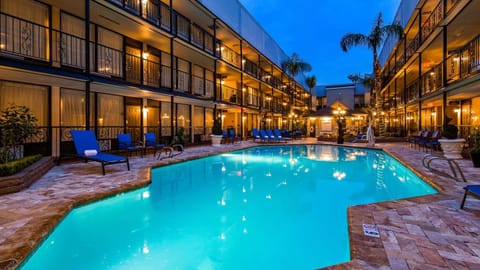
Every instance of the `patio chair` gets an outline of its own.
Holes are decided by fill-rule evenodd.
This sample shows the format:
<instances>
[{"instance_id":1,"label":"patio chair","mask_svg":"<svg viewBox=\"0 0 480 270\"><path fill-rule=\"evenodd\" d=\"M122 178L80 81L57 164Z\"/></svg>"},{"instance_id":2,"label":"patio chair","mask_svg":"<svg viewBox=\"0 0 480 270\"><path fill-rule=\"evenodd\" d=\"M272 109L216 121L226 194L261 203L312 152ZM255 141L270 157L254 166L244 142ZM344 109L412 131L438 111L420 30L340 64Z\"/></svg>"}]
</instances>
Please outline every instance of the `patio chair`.
<instances>
[{"instance_id":1,"label":"patio chair","mask_svg":"<svg viewBox=\"0 0 480 270\"><path fill-rule=\"evenodd\" d=\"M259 130L255 128L252 128L251 132L252 130L252 134L253 140L255 142L256 139L261 139L259 132Z\"/></svg>"},{"instance_id":2,"label":"patio chair","mask_svg":"<svg viewBox=\"0 0 480 270\"><path fill-rule=\"evenodd\" d=\"M265 130L262 129L258 132L260 132L261 141L269 141L270 139L270 138L267 134Z\"/></svg>"},{"instance_id":3,"label":"patio chair","mask_svg":"<svg viewBox=\"0 0 480 270\"><path fill-rule=\"evenodd\" d=\"M118 148L127 152L129 156L132 152L140 152L142 159L145 148L144 148L142 142L132 142L131 135L127 133L124 134L117 134L118 142Z\"/></svg>"},{"instance_id":4,"label":"patio chair","mask_svg":"<svg viewBox=\"0 0 480 270\"><path fill-rule=\"evenodd\" d=\"M101 152L97 141L94 133L90 130L71 130L70 132L72 136L78 157L85 160L86 162L90 161L94 161L102 163L102 172L105 176L105 166L110 164L125 163L127 164L127 169L130 170L129 159L126 157Z\"/></svg>"},{"instance_id":5,"label":"patio chair","mask_svg":"<svg viewBox=\"0 0 480 270\"><path fill-rule=\"evenodd\" d=\"M292 138L283 136L282 135L281 131L278 129L274 129L273 132L274 136L278 139L276 140L284 140L286 143L288 140L292 140Z\"/></svg>"},{"instance_id":6,"label":"patio chair","mask_svg":"<svg viewBox=\"0 0 480 270\"><path fill-rule=\"evenodd\" d=\"M468 185L464 187L465 191L464 196L462 200L460 208L463 210L467 195L470 195L468 194L478 197L480 197L480 185Z\"/></svg>"},{"instance_id":7,"label":"patio chair","mask_svg":"<svg viewBox=\"0 0 480 270\"><path fill-rule=\"evenodd\" d=\"M433 133L430 138L429 138L422 143L425 149L425 152L427 152L429 148L430 149L432 153L435 150L440 150L440 144L438 141L438 140L441 136L440 130L438 127Z\"/></svg>"},{"instance_id":8,"label":"patio chair","mask_svg":"<svg viewBox=\"0 0 480 270\"><path fill-rule=\"evenodd\" d=\"M162 143L157 143L156 134L152 132L150 132L144 134L145 138L145 151L148 149L152 148L153 150L153 156L155 157L158 150L160 156L162 152L165 152L165 155L171 155L172 150L171 147L167 147L166 144Z\"/></svg>"},{"instance_id":9,"label":"patio chair","mask_svg":"<svg viewBox=\"0 0 480 270\"><path fill-rule=\"evenodd\" d=\"M228 131L228 140L232 142L233 144L235 141L239 141L241 140L240 136L237 136L234 128L229 128Z\"/></svg>"}]
</instances>

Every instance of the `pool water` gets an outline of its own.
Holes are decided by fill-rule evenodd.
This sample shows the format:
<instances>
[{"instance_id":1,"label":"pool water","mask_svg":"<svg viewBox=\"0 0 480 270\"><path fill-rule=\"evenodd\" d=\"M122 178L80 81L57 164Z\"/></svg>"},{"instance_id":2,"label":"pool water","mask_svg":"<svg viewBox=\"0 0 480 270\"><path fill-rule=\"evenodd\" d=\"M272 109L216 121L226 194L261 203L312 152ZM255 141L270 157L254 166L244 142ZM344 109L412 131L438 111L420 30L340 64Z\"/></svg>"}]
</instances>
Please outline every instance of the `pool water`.
<instances>
[{"instance_id":1,"label":"pool water","mask_svg":"<svg viewBox=\"0 0 480 270\"><path fill-rule=\"evenodd\" d=\"M23 265L22 269L233 269L312 269L349 261L349 244L347 222L347 210L348 206L405 198L438 192L420 179L413 173L382 151L319 145L300 145L296 146L267 146L247 149L157 168L152 171L152 182L150 186L73 209Z\"/></svg>"}]
</instances>

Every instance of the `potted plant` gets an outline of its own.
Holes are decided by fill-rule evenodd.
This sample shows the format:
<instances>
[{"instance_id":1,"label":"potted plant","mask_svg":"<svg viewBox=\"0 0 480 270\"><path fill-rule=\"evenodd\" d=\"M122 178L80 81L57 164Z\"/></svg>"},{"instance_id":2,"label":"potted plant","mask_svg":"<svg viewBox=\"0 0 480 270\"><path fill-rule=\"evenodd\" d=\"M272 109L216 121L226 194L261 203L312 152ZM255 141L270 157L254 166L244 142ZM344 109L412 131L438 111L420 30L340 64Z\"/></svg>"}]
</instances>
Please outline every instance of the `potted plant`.
<instances>
[{"instance_id":1,"label":"potted plant","mask_svg":"<svg viewBox=\"0 0 480 270\"><path fill-rule=\"evenodd\" d=\"M472 138L472 142L471 146L469 150L472 162L474 167L480 167L480 134L476 133Z\"/></svg>"},{"instance_id":2,"label":"potted plant","mask_svg":"<svg viewBox=\"0 0 480 270\"><path fill-rule=\"evenodd\" d=\"M185 133L185 129L182 127L180 127L177 131L175 136L174 136L171 144L173 145L175 144L179 144L183 146L185 145L185 141L186 143L189 139L187 135Z\"/></svg>"},{"instance_id":3,"label":"potted plant","mask_svg":"<svg viewBox=\"0 0 480 270\"><path fill-rule=\"evenodd\" d=\"M442 133L442 139L438 140L440 144L445 158L452 159L462 159L461 153L464 142L465 144L465 139L461 138L459 139L457 138L458 134L458 128L454 125L449 123L452 119L446 116L445 118L444 125Z\"/></svg>"},{"instance_id":4,"label":"potted plant","mask_svg":"<svg viewBox=\"0 0 480 270\"><path fill-rule=\"evenodd\" d=\"M212 146L218 147L220 146L223 135L223 131L221 125L221 119L220 117L216 117L213 124L211 138L212 142Z\"/></svg>"}]
</instances>

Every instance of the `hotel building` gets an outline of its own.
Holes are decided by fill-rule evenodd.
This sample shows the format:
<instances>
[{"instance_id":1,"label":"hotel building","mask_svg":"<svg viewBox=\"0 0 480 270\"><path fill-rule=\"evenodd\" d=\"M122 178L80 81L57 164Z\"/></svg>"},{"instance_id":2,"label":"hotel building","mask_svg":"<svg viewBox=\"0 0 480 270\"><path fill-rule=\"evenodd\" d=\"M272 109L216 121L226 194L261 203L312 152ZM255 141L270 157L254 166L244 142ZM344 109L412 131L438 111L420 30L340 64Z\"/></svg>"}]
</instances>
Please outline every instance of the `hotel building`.
<instances>
[{"instance_id":1,"label":"hotel building","mask_svg":"<svg viewBox=\"0 0 480 270\"><path fill-rule=\"evenodd\" d=\"M459 127L459 136L466 137L477 131L480 124L480 27L480 0L402 0L396 15L395 20L401 23L404 28L405 35L403 39L388 38L379 57L382 67L383 87L381 93L387 129L404 135L416 134L418 130L426 129L431 130L442 127L445 117L452 118L451 122Z\"/></svg>"},{"instance_id":2,"label":"hotel building","mask_svg":"<svg viewBox=\"0 0 480 270\"><path fill-rule=\"evenodd\" d=\"M181 128L188 136L190 145L208 141L215 114L221 115L224 129L233 127L245 140L252 128L290 128L311 110L310 95L300 78L297 82L281 70L281 62L287 59L286 55L237 0L94 0L72 1L0 0L0 110L14 104L28 106L38 119L41 134L24 145L25 154L39 153L56 157L74 152L69 130L74 129L94 129L102 150L114 150L118 148L117 133L130 133L134 140L142 140L144 132L155 132L162 142L169 142Z\"/></svg>"}]
</instances>

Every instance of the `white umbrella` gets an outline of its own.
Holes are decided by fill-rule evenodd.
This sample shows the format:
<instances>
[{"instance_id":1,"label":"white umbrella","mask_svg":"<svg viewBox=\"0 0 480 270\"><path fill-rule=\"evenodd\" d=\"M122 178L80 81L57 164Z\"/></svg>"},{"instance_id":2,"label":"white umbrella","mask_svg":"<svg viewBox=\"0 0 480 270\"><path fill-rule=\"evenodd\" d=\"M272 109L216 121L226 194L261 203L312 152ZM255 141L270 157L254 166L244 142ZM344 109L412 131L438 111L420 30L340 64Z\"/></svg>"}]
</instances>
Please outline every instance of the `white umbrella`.
<instances>
[{"instance_id":1,"label":"white umbrella","mask_svg":"<svg viewBox=\"0 0 480 270\"><path fill-rule=\"evenodd\" d=\"M371 126L372 125L369 125L367 131L367 146L372 147L375 145L375 139L374 132Z\"/></svg>"}]
</instances>

